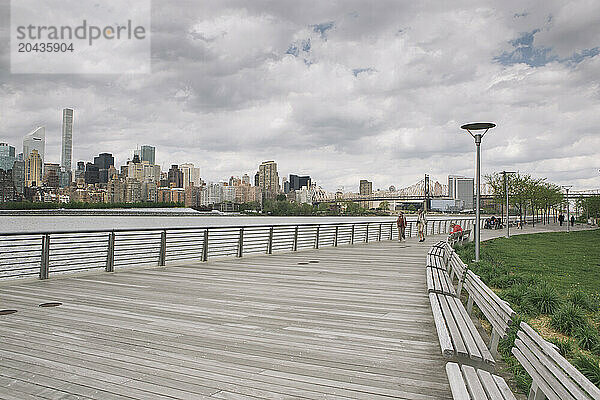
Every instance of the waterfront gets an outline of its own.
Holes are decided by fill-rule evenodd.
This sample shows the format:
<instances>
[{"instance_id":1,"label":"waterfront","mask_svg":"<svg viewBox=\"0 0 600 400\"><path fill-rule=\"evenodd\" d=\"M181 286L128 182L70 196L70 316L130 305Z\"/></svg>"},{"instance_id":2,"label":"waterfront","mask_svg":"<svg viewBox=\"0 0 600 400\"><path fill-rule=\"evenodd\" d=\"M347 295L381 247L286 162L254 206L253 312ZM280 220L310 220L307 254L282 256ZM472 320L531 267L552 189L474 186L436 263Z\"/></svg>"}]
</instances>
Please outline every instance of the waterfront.
<instances>
[{"instance_id":1,"label":"waterfront","mask_svg":"<svg viewBox=\"0 0 600 400\"><path fill-rule=\"evenodd\" d=\"M142 214L138 216L131 216L97 215L99 216L80 215L41 216L37 215L25 216L0 216L1 233L24 232L38 232L62 230L98 230L152 228L201 227L213 227L267 225L303 224L318 223L323 224L332 223L359 222L363 221L378 222L395 222L395 216L383 217L370 217L360 216L354 217L330 216L324 217L306 216L292 216L286 217L276 216L242 216L238 215L232 216L208 215L172 216L148 216ZM436 219L447 219L470 218L470 216L461 215L447 216L439 215L431 216ZM414 221L417 217L409 215L407 220Z\"/></svg>"}]
</instances>

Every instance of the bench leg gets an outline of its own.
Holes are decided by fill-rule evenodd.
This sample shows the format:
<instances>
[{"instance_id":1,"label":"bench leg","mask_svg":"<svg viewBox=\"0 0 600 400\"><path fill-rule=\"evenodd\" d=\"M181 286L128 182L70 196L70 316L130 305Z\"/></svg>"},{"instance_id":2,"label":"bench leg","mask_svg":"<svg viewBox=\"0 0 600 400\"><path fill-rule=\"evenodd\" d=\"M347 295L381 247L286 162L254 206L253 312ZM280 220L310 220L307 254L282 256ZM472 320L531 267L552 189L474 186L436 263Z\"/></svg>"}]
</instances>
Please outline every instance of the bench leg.
<instances>
[{"instance_id":1,"label":"bench leg","mask_svg":"<svg viewBox=\"0 0 600 400\"><path fill-rule=\"evenodd\" d=\"M498 352L497 350L500 336L495 329L492 329L492 332L490 344L490 351L492 355L495 359L498 359Z\"/></svg>"},{"instance_id":2,"label":"bench leg","mask_svg":"<svg viewBox=\"0 0 600 400\"><path fill-rule=\"evenodd\" d=\"M543 392L540 389L535 382L533 382L530 391L528 398L528 400L546 400L547 398Z\"/></svg>"},{"instance_id":3,"label":"bench leg","mask_svg":"<svg viewBox=\"0 0 600 400\"><path fill-rule=\"evenodd\" d=\"M473 302L473 297L469 295L467 303L467 311L469 316L473 315L472 314Z\"/></svg>"},{"instance_id":4,"label":"bench leg","mask_svg":"<svg viewBox=\"0 0 600 400\"><path fill-rule=\"evenodd\" d=\"M456 289L457 295L457 296L460 300L461 291L462 291L463 282L462 280L458 280L457 291Z\"/></svg>"}]
</instances>

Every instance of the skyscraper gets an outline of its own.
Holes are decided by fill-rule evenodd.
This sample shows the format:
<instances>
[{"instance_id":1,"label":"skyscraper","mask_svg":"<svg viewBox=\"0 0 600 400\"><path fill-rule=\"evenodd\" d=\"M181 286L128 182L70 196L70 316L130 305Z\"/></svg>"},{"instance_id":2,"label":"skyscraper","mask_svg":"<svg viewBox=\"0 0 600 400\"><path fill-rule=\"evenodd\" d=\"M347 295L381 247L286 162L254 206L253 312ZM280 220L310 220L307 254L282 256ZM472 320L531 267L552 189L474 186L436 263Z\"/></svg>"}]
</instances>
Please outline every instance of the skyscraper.
<instances>
[{"instance_id":1,"label":"skyscraper","mask_svg":"<svg viewBox=\"0 0 600 400\"><path fill-rule=\"evenodd\" d=\"M259 175L258 180L259 186L263 194L264 198L269 199L274 199L279 192L279 179L277 170L277 166L276 162L272 161L264 161L259 167L258 175Z\"/></svg>"},{"instance_id":2,"label":"skyscraper","mask_svg":"<svg viewBox=\"0 0 600 400\"><path fill-rule=\"evenodd\" d=\"M43 164L44 155L45 151L45 127L38 127L30 133L25 136L23 140L23 160L27 160L32 151L36 150Z\"/></svg>"},{"instance_id":3,"label":"skyscraper","mask_svg":"<svg viewBox=\"0 0 600 400\"><path fill-rule=\"evenodd\" d=\"M464 209L473 209L475 205L474 196L474 178L468 178L463 176L449 175L448 178L448 196L453 199L457 200L461 200Z\"/></svg>"},{"instance_id":4,"label":"skyscraper","mask_svg":"<svg viewBox=\"0 0 600 400\"><path fill-rule=\"evenodd\" d=\"M42 168L43 164L40 156L37 149L32 149L28 155L25 162L25 183L27 187L41 186L42 180Z\"/></svg>"},{"instance_id":5,"label":"skyscraper","mask_svg":"<svg viewBox=\"0 0 600 400\"><path fill-rule=\"evenodd\" d=\"M183 187L184 189L191 185L196 186L201 186L200 172L200 168L194 167L194 164L190 163L187 163L179 165L179 169L183 172Z\"/></svg>"},{"instance_id":6,"label":"skyscraper","mask_svg":"<svg viewBox=\"0 0 600 400\"><path fill-rule=\"evenodd\" d=\"M12 170L14 161L16 161L15 152L15 147L11 146L6 143L0 143L0 169L3 169L5 171Z\"/></svg>"},{"instance_id":7,"label":"skyscraper","mask_svg":"<svg viewBox=\"0 0 600 400\"><path fill-rule=\"evenodd\" d=\"M140 149L139 154L142 162L147 161L151 164L155 164L155 147L147 145L143 145Z\"/></svg>"},{"instance_id":8,"label":"skyscraper","mask_svg":"<svg viewBox=\"0 0 600 400\"><path fill-rule=\"evenodd\" d=\"M310 187L311 183L311 179L310 176L300 176L292 174L290 174L289 177L289 190L299 190L303 187Z\"/></svg>"},{"instance_id":9,"label":"skyscraper","mask_svg":"<svg viewBox=\"0 0 600 400\"><path fill-rule=\"evenodd\" d=\"M72 144L73 122L73 109L66 108L63 109L62 124L62 142L61 165L65 171L72 171Z\"/></svg>"}]
</instances>

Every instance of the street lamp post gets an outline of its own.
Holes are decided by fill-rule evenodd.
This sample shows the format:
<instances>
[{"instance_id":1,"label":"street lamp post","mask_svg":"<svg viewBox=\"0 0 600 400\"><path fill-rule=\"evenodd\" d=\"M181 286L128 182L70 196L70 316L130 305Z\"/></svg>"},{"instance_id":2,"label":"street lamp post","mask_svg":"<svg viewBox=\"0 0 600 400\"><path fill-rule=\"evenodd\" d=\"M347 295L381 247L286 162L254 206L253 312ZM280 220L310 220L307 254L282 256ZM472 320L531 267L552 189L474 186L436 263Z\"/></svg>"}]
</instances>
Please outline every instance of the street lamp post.
<instances>
[{"instance_id":1,"label":"street lamp post","mask_svg":"<svg viewBox=\"0 0 600 400\"><path fill-rule=\"evenodd\" d=\"M503 176L504 186L506 201L506 217L505 221L506 225L506 237L510 239L509 220L509 196L508 187L507 174L513 174L516 172L502 171Z\"/></svg>"},{"instance_id":2,"label":"street lamp post","mask_svg":"<svg viewBox=\"0 0 600 400\"><path fill-rule=\"evenodd\" d=\"M573 185L568 185L570 186L562 186L566 191L567 212L567 231L570 232L570 214L569 195L569 191L572 186Z\"/></svg>"},{"instance_id":3,"label":"street lamp post","mask_svg":"<svg viewBox=\"0 0 600 400\"><path fill-rule=\"evenodd\" d=\"M479 262L480 248L480 229L481 231L480 222L480 150L481 140L488 130L497 126L493 123L471 123L460 126L464 129L474 138L476 146L476 214L475 237L475 262ZM477 133L473 134L472 131L481 131L484 130L484 133Z\"/></svg>"}]
</instances>

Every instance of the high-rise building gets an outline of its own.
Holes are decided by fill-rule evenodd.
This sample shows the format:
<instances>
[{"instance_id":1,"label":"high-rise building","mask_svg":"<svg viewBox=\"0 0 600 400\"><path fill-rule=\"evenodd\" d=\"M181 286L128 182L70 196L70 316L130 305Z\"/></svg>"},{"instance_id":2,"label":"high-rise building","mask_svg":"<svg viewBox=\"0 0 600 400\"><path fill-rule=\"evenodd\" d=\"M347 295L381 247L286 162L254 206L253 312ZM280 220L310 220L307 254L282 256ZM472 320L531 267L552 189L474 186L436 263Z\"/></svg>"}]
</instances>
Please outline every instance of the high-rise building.
<instances>
[{"instance_id":1,"label":"high-rise building","mask_svg":"<svg viewBox=\"0 0 600 400\"><path fill-rule=\"evenodd\" d=\"M100 153L98 157L94 157L94 165L98 166L99 172L99 183L108 183L109 178L108 177L108 169L112 166L114 166L114 158L112 154L108 153Z\"/></svg>"},{"instance_id":2,"label":"high-rise building","mask_svg":"<svg viewBox=\"0 0 600 400\"><path fill-rule=\"evenodd\" d=\"M42 180L42 167L43 163L37 149L32 149L29 153L27 158L25 162L25 185L28 187L32 187L41 186Z\"/></svg>"},{"instance_id":3,"label":"high-rise building","mask_svg":"<svg viewBox=\"0 0 600 400\"><path fill-rule=\"evenodd\" d=\"M39 127L34 130L25 136L23 140L23 160L27 160L30 154L35 149L43 163L45 151L45 127Z\"/></svg>"},{"instance_id":4,"label":"high-rise building","mask_svg":"<svg viewBox=\"0 0 600 400\"><path fill-rule=\"evenodd\" d=\"M368 196L373 194L372 186L372 182L371 182L367 180L360 180L359 187L359 194L362 196ZM368 201L361 201L361 206L368 209L372 208L372 202Z\"/></svg>"},{"instance_id":5,"label":"high-rise building","mask_svg":"<svg viewBox=\"0 0 600 400\"><path fill-rule=\"evenodd\" d=\"M311 180L310 176L301 176L290 174L289 177L289 191L295 190L299 190L303 187L310 187L311 185Z\"/></svg>"},{"instance_id":6,"label":"high-rise building","mask_svg":"<svg viewBox=\"0 0 600 400\"><path fill-rule=\"evenodd\" d=\"M62 115L62 142L61 165L65 171L72 171L72 145L73 123L74 111L70 108L64 108Z\"/></svg>"},{"instance_id":7,"label":"high-rise building","mask_svg":"<svg viewBox=\"0 0 600 400\"><path fill-rule=\"evenodd\" d=\"M373 193L372 186L372 182L371 182L367 180L360 180L359 194L362 195L370 195Z\"/></svg>"},{"instance_id":8,"label":"high-rise building","mask_svg":"<svg viewBox=\"0 0 600 400\"><path fill-rule=\"evenodd\" d=\"M0 202L7 202L16 201L18 196L14 185L13 174L12 176L13 171L12 168L7 170L0 168Z\"/></svg>"},{"instance_id":9,"label":"high-rise building","mask_svg":"<svg viewBox=\"0 0 600 400\"><path fill-rule=\"evenodd\" d=\"M11 146L6 143L0 143L0 169L5 171L12 170L14 161L16 161L15 152L15 147Z\"/></svg>"},{"instance_id":10,"label":"high-rise building","mask_svg":"<svg viewBox=\"0 0 600 400\"><path fill-rule=\"evenodd\" d=\"M279 178L277 170L277 166L276 162L272 161L264 161L259 167L258 175L259 174L258 180L259 186L263 195L265 199L274 199L280 191L279 184Z\"/></svg>"},{"instance_id":11,"label":"high-rise building","mask_svg":"<svg viewBox=\"0 0 600 400\"><path fill-rule=\"evenodd\" d=\"M87 184L95 184L100 183L100 179L99 168L94 164L90 162L87 162L85 168L85 172L84 177L86 185Z\"/></svg>"},{"instance_id":12,"label":"high-rise building","mask_svg":"<svg viewBox=\"0 0 600 400\"><path fill-rule=\"evenodd\" d=\"M183 173L178 167L178 165L172 165L169 171L168 172L168 180L171 187L178 188L183 188Z\"/></svg>"},{"instance_id":13,"label":"high-rise building","mask_svg":"<svg viewBox=\"0 0 600 400\"><path fill-rule=\"evenodd\" d=\"M77 164L77 168L75 172L75 180L79 179L80 178L84 178L85 176L85 162L81 161L78 161Z\"/></svg>"},{"instance_id":14,"label":"high-rise building","mask_svg":"<svg viewBox=\"0 0 600 400\"><path fill-rule=\"evenodd\" d=\"M112 154L108 153L100 153L98 157L94 157L94 164L100 169L109 169L110 166L114 166L114 158Z\"/></svg>"},{"instance_id":15,"label":"high-rise building","mask_svg":"<svg viewBox=\"0 0 600 400\"><path fill-rule=\"evenodd\" d=\"M147 145L142 145L139 151L139 155L142 162L145 161L149 162L151 164L155 164L155 147Z\"/></svg>"},{"instance_id":16,"label":"high-rise building","mask_svg":"<svg viewBox=\"0 0 600 400\"><path fill-rule=\"evenodd\" d=\"M448 178L448 196L455 200L460 200L462 204L463 209L474 209L474 178L468 178L463 176L449 175Z\"/></svg>"},{"instance_id":17,"label":"high-rise building","mask_svg":"<svg viewBox=\"0 0 600 400\"><path fill-rule=\"evenodd\" d=\"M24 194L25 176L25 162L21 160L16 160L13 164L12 172L12 176L14 184L15 189L18 194Z\"/></svg>"},{"instance_id":18,"label":"high-rise building","mask_svg":"<svg viewBox=\"0 0 600 400\"><path fill-rule=\"evenodd\" d=\"M250 177L246 174L244 174L241 179L242 183L242 184L249 185L250 185Z\"/></svg>"},{"instance_id":19,"label":"high-rise building","mask_svg":"<svg viewBox=\"0 0 600 400\"><path fill-rule=\"evenodd\" d=\"M191 185L196 186L201 186L200 172L200 168L194 167L194 164L190 163L187 163L179 165L179 169L183 172L183 187L184 189Z\"/></svg>"},{"instance_id":20,"label":"high-rise building","mask_svg":"<svg viewBox=\"0 0 600 400\"><path fill-rule=\"evenodd\" d=\"M44 163L43 184L48 187L57 188L59 187L59 183L60 165L55 163Z\"/></svg>"}]
</instances>

